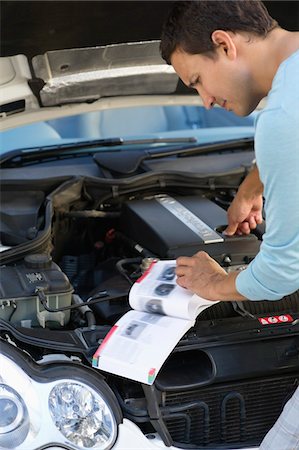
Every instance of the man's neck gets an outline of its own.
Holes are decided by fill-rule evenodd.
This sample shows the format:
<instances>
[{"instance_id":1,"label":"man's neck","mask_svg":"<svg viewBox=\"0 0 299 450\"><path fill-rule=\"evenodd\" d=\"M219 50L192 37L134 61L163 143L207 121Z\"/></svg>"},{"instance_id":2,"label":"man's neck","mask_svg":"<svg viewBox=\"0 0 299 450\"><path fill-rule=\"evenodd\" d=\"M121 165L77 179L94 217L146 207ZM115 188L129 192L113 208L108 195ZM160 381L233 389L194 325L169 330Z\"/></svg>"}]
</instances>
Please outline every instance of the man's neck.
<instances>
[{"instance_id":1,"label":"man's neck","mask_svg":"<svg viewBox=\"0 0 299 450\"><path fill-rule=\"evenodd\" d=\"M267 95L271 88L274 77L281 63L289 57L294 52L299 49L299 32L291 32L280 28L276 28L270 32L266 38L262 40L256 41L251 50L252 52L252 60L254 67L255 77L258 82L259 88L263 96Z\"/></svg>"},{"instance_id":2,"label":"man's neck","mask_svg":"<svg viewBox=\"0 0 299 450\"><path fill-rule=\"evenodd\" d=\"M299 32L291 32L283 29L277 28L279 29L273 30L274 35L272 43L270 45L274 45L274 50L276 50L277 62L277 67L294 52L299 49Z\"/></svg>"}]
</instances>

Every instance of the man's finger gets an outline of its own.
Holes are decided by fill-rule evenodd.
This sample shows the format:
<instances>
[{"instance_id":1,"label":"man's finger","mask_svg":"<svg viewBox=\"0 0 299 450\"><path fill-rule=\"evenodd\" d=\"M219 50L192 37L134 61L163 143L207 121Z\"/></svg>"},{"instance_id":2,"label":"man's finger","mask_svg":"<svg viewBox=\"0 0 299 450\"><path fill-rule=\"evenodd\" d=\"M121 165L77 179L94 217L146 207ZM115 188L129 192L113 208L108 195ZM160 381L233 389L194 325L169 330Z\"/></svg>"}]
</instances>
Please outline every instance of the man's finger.
<instances>
[{"instance_id":1,"label":"man's finger","mask_svg":"<svg viewBox=\"0 0 299 450\"><path fill-rule=\"evenodd\" d=\"M185 266L177 266L175 270L175 274L179 277L185 276L188 271L188 268Z\"/></svg>"},{"instance_id":2,"label":"man's finger","mask_svg":"<svg viewBox=\"0 0 299 450\"><path fill-rule=\"evenodd\" d=\"M239 224L238 228L236 232L237 235L246 235L250 233L250 229L249 224L244 222L244 223Z\"/></svg>"},{"instance_id":3,"label":"man's finger","mask_svg":"<svg viewBox=\"0 0 299 450\"><path fill-rule=\"evenodd\" d=\"M234 224L229 224L225 230L224 229L223 233L229 236L234 235L236 232L238 227L238 223Z\"/></svg>"},{"instance_id":4,"label":"man's finger","mask_svg":"<svg viewBox=\"0 0 299 450\"><path fill-rule=\"evenodd\" d=\"M189 266L191 262L191 257L189 257L181 256L176 259L176 263L177 267L180 266Z\"/></svg>"},{"instance_id":5,"label":"man's finger","mask_svg":"<svg viewBox=\"0 0 299 450\"><path fill-rule=\"evenodd\" d=\"M259 214L258 216L257 214L256 220L257 224L262 224L263 222L263 218L261 214Z\"/></svg>"},{"instance_id":6,"label":"man's finger","mask_svg":"<svg viewBox=\"0 0 299 450\"><path fill-rule=\"evenodd\" d=\"M185 276L181 276L177 278L176 281L177 284L182 287L184 288L188 287L186 285L186 278Z\"/></svg>"},{"instance_id":7,"label":"man's finger","mask_svg":"<svg viewBox=\"0 0 299 450\"><path fill-rule=\"evenodd\" d=\"M256 218L251 216L250 218L249 216L249 225L250 229L255 229L257 225Z\"/></svg>"}]
</instances>

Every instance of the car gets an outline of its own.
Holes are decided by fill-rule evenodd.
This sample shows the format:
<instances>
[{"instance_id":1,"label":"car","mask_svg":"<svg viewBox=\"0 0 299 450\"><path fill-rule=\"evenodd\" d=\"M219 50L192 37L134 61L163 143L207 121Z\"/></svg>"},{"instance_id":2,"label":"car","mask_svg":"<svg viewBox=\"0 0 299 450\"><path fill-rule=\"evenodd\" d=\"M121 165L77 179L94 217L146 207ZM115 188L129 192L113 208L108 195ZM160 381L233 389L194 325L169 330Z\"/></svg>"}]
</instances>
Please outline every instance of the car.
<instances>
[{"instance_id":1,"label":"car","mask_svg":"<svg viewBox=\"0 0 299 450\"><path fill-rule=\"evenodd\" d=\"M128 298L131 287L145 272L154 259L171 259L205 250L227 270L244 270L257 254L262 241L266 220L249 235L228 237L223 232L227 223L226 212L240 184L254 163L254 123L258 110L248 117L240 118L219 107L205 110L199 97L183 89L175 73L160 57L158 40L51 50L28 59L25 54L0 58L1 140L0 168L1 184L0 384L0 448L19 450L60 449L77 450L110 450L197 449L224 450L257 448L295 390L298 379L299 292L275 302L218 302L198 316L195 324L177 344L164 363L153 384L144 384L94 368L92 364L93 356L120 318L130 309ZM169 283L175 277L172 270L164 273L160 295L167 296Z\"/></svg>"}]
</instances>

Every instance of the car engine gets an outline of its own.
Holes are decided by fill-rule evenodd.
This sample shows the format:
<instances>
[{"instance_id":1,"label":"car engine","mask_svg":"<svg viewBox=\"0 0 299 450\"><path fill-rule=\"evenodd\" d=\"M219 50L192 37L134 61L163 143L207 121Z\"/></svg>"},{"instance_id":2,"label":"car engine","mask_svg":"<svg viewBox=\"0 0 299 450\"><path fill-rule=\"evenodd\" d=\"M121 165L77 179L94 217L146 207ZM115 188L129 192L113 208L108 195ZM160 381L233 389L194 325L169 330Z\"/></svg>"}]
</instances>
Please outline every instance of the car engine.
<instances>
[{"instance_id":1,"label":"car engine","mask_svg":"<svg viewBox=\"0 0 299 450\"><path fill-rule=\"evenodd\" d=\"M40 192L26 191L26 201L20 192L4 192L2 244L22 247L21 257L2 258L2 275L0 291L0 335L28 353L38 362L52 355L74 359L90 367L92 356L117 319L129 310L128 295L131 286L148 267L153 259L174 259L181 255L192 255L199 251L206 251L228 271L244 269L258 253L264 229L264 224L248 236L226 236L223 232L227 223L226 210L234 195L233 188L215 190L163 188L152 180L150 186L138 186L138 181L132 188L120 183L100 185L91 179L78 178ZM134 422L145 434L158 433L166 445L187 446L191 448L221 448L225 443L232 446L257 445L278 417L284 404L294 391L298 382L299 294L295 293L277 302L226 302L218 303L204 311L179 343L166 361L152 386L144 385L109 374L103 374L118 399L124 416ZM14 213L5 208L5 195L14 199ZM16 232L13 219L16 215L23 224L23 229ZM285 321L284 316L293 319Z\"/></svg>"}]
</instances>

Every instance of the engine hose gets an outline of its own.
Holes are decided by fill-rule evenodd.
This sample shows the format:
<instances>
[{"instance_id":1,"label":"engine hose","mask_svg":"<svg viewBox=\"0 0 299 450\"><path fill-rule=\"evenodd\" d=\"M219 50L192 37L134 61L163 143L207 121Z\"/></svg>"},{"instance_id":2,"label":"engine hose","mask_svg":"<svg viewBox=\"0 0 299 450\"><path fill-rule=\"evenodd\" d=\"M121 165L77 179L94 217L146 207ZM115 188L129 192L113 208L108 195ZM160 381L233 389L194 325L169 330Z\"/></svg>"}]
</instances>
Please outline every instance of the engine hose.
<instances>
[{"instance_id":1,"label":"engine hose","mask_svg":"<svg viewBox=\"0 0 299 450\"><path fill-rule=\"evenodd\" d=\"M136 258L125 258L118 261L117 260L116 267L116 268L121 275L122 275L132 286L133 282L127 273L126 269L123 267L129 264L141 264L142 260L141 256Z\"/></svg>"},{"instance_id":2,"label":"engine hose","mask_svg":"<svg viewBox=\"0 0 299 450\"><path fill-rule=\"evenodd\" d=\"M95 325L96 325L96 320L95 316L93 312L88 305L83 301L79 295L75 294L73 294L72 299L73 299L73 303L79 305L79 309L83 316L85 317L87 324L88 327Z\"/></svg>"}]
</instances>

